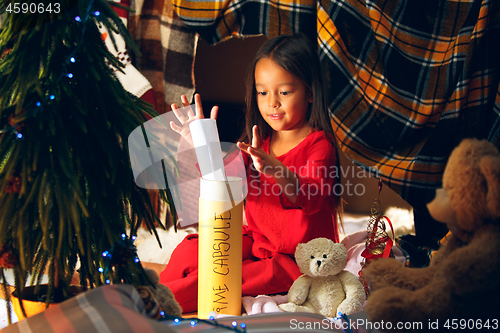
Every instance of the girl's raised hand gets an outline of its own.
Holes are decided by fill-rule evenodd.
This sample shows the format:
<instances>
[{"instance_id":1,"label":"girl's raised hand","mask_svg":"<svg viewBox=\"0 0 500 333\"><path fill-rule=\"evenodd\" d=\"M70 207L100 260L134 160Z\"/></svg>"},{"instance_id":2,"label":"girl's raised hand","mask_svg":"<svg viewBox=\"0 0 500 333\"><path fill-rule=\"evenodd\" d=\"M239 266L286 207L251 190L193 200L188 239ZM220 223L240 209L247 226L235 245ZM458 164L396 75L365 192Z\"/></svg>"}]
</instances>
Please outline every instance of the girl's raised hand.
<instances>
[{"instance_id":1,"label":"girl's raised hand","mask_svg":"<svg viewBox=\"0 0 500 333\"><path fill-rule=\"evenodd\" d=\"M172 110L180 123L180 126L173 121L170 122L170 126L172 130L179 134L187 141L192 145L193 144L192 139L190 134L189 123L195 120L200 119L204 119L201 98L199 94L195 94L194 98L195 100L195 109L194 111L185 95L181 95L181 100L183 105L183 109L179 109L175 103L171 105ZM218 113L218 107L214 106L211 111L210 118L216 120Z\"/></svg>"},{"instance_id":2,"label":"girl's raised hand","mask_svg":"<svg viewBox=\"0 0 500 333\"><path fill-rule=\"evenodd\" d=\"M252 129L253 134L251 146L242 142L237 142L237 147L244 152L248 153L252 159L254 165L256 169L260 172L270 176L274 176L277 172L279 167L283 167L282 163L278 160L267 153L261 148L261 140L258 134L257 125L254 125Z\"/></svg>"}]
</instances>

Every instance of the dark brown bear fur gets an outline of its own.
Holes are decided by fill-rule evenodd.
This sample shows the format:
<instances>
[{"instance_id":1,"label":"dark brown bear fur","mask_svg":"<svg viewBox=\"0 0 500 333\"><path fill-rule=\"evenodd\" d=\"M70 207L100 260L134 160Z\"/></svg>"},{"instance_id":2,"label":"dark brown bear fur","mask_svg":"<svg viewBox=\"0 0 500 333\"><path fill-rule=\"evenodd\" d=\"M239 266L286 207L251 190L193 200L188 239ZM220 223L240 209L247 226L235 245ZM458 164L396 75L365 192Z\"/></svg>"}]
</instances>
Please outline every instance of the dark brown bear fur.
<instances>
[{"instance_id":1,"label":"dark brown bear fur","mask_svg":"<svg viewBox=\"0 0 500 333\"><path fill-rule=\"evenodd\" d=\"M363 271L372 289L365 308L370 322L392 322L395 328L397 322L422 322L424 330L428 329L429 320L434 321L438 318L440 327L449 319L461 319L488 320L498 319L498 305L500 301L500 155L497 148L491 143L474 139L465 139L451 154L443 175L443 188L437 191L435 199L428 204L429 211L436 220L446 223L451 233L447 242L433 257L429 266L425 268L407 268L394 259L380 259L369 264Z\"/></svg>"}]
</instances>

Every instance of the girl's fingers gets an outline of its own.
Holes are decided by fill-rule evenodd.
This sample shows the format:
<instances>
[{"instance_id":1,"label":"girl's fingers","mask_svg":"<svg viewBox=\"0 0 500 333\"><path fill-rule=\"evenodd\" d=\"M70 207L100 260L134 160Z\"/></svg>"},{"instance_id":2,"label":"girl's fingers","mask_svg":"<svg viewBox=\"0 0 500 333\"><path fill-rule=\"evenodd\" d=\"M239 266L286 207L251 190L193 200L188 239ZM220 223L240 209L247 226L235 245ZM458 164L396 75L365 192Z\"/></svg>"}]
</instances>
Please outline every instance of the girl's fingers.
<instances>
[{"instance_id":1,"label":"girl's fingers","mask_svg":"<svg viewBox=\"0 0 500 333\"><path fill-rule=\"evenodd\" d=\"M188 101L187 96L183 95L181 95L181 100L183 104L184 107L190 106L189 99Z\"/></svg>"},{"instance_id":2,"label":"girl's fingers","mask_svg":"<svg viewBox=\"0 0 500 333\"><path fill-rule=\"evenodd\" d=\"M189 101L186 95L181 95L181 100L185 109L187 110L187 114L188 118L192 118L195 116Z\"/></svg>"},{"instance_id":3,"label":"girl's fingers","mask_svg":"<svg viewBox=\"0 0 500 333\"><path fill-rule=\"evenodd\" d=\"M204 117L202 106L201 98L199 94L195 94L195 102L196 118L199 119L203 119Z\"/></svg>"},{"instance_id":4,"label":"girl's fingers","mask_svg":"<svg viewBox=\"0 0 500 333\"><path fill-rule=\"evenodd\" d=\"M252 147L249 145L238 141L237 146L241 151L246 153L252 156L255 156L251 152Z\"/></svg>"},{"instance_id":5,"label":"girl's fingers","mask_svg":"<svg viewBox=\"0 0 500 333\"><path fill-rule=\"evenodd\" d=\"M257 149L247 144L240 142L238 142L237 145L238 148L242 151L246 153L247 153L253 157L257 158L261 158L263 155L260 149Z\"/></svg>"},{"instance_id":6,"label":"girl's fingers","mask_svg":"<svg viewBox=\"0 0 500 333\"><path fill-rule=\"evenodd\" d=\"M170 121L170 126L172 130L178 133L180 133L182 129L182 128L178 126L172 121Z\"/></svg>"},{"instance_id":7,"label":"girl's fingers","mask_svg":"<svg viewBox=\"0 0 500 333\"><path fill-rule=\"evenodd\" d=\"M247 151L251 156L259 158L263 157L263 151L260 150L253 147L249 147L248 146Z\"/></svg>"},{"instance_id":8,"label":"girl's fingers","mask_svg":"<svg viewBox=\"0 0 500 333\"><path fill-rule=\"evenodd\" d=\"M185 95L181 95L181 100L185 109L187 110L187 118L183 116L175 104L172 104L172 110L176 111L177 109L176 115L179 120L183 123L187 120L200 119L204 119L203 109L200 95L196 93L194 97L195 103L194 111L187 98ZM215 106L211 109L210 118L216 120L218 115L218 106Z\"/></svg>"},{"instance_id":9,"label":"girl's fingers","mask_svg":"<svg viewBox=\"0 0 500 333\"><path fill-rule=\"evenodd\" d=\"M181 113L180 109L177 108L176 104L172 104L171 107L174 114L181 124L184 124L185 120L186 122L186 117Z\"/></svg>"},{"instance_id":10,"label":"girl's fingers","mask_svg":"<svg viewBox=\"0 0 500 333\"><path fill-rule=\"evenodd\" d=\"M264 168L263 159L265 152L260 149L253 148L253 147L247 144L241 142L237 142L237 147L242 151L248 154L249 154L253 161L253 163L256 168L259 172L262 172L263 168Z\"/></svg>"},{"instance_id":11,"label":"girl's fingers","mask_svg":"<svg viewBox=\"0 0 500 333\"><path fill-rule=\"evenodd\" d=\"M260 142L257 129L257 125L254 125L252 128L253 135L252 138L252 147L257 148L261 147L260 146Z\"/></svg>"},{"instance_id":12,"label":"girl's fingers","mask_svg":"<svg viewBox=\"0 0 500 333\"><path fill-rule=\"evenodd\" d=\"M241 142L237 142L237 144L236 144L239 149L243 151L248 153L247 150L250 146L246 144Z\"/></svg>"},{"instance_id":13,"label":"girl's fingers","mask_svg":"<svg viewBox=\"0 0 500 333\"><path fill-rule=\"evenodd\" d=\"M257 148L258 146L259 140L257 136L257 125L253 125L252 130L252 147L253 147Z\"/></svg>"},{"instance_id":14,"label":"girl's fingers","mask_svg":"<svg viewBox=\"0 0 500 333\"><path fill-rule=\"evenodd\" d=\"M216 120L218 115L218 106L214 106L211 111L210 118Z\"/></svg>"}]
</instances>

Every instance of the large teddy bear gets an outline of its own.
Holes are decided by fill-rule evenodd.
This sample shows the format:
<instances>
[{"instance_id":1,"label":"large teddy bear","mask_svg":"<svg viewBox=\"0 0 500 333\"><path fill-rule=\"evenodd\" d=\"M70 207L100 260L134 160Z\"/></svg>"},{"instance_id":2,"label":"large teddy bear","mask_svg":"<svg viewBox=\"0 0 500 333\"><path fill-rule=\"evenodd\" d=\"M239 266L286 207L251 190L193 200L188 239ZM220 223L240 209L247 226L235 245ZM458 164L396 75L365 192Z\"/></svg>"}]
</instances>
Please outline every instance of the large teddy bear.
<instances>
[{"instance_id":1,"label":"large teddy bear","mask_svg":"<svg viewBox=\"0 0 500 333\"><path fill-rule=\"evenodd\" d=\"M159 282L160 280L158 275L153 269L145 269L147 275L153 286L140 286L136 288L145 306L145 311L147 316L156 319L160 318L162 311L166 316L181 317L182 315L182 307L179 305L170 289Z\"/></svg>"},{"instance_id":2,"label":"large teddy bear","mask_svg":"<svg viewBox=\"0 0 500 333\"><path fill-rule=\"evenodd\" d=\"M498 321L498 304L500 300L500 155L497 148L491 143L474 139L465 139L454 150L448 160L443 177L443 189L436 190L436 196L428 205L429 212L436 220L446 223L450 231L446 244L441 247L433 257L429 266L424 268L408 268L393 259L380 259L372 262L362 270L369 283L372 292L368 298L365 308L369 320L375 322L391 322L395 329L398 322L405 323L421 322L423 329L435 328L437 323L440 329L447 328L477 328L488 320L489 325L493 325L494 320Z\"/></svg>"},{"instance_id":3,"label":"large teddy bear","mask_svg":"<svg viewBox=\"0 0 500 333\"><path fill-rule=\"evenodd\" d=\"M349 314L362 310L362 304L366 298L363 286L353 274L344 270L348 256L347 250L343 244L335 243L331 240L326 238L315 238L307 243L298 245L295 254L295 259L303 275L296 279L289 290L287 297L288 303L279 305L280 309L287 312L303 312L318 313L326 317L336 317L338 312Z\"/></svg>"}]
</instances>

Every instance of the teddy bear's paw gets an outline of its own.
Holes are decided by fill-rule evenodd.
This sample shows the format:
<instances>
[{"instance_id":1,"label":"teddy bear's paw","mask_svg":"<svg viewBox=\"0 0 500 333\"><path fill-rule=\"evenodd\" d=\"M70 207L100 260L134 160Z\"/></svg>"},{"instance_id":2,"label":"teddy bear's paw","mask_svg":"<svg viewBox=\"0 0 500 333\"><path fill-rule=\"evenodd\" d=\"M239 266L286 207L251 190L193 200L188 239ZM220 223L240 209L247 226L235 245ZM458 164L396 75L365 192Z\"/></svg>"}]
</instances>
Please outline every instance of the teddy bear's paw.
<instances>
[{"instance_id":1,"label":"teddy bear's paw","mask_svg":"<svg viewBox=\"0 0 500 333\"><path fill-rule=\"evenodd\" d=\"M283 311L288 312L297 312L297 305L295 303L287 302L289 303L284 303L277 306Z\"/></svg>"},{"instance_id":2,"label":"teddy bear's paw","mask_svg":"<svg viewBox=\"0 0 500 333\"><path fill-rule=\"evenodd\" d=\"M286 303L279 305L280 309L286 312L300 312L315 313L319 313L312 307L310 303L306 302L305 305L299 305L289 302L290 303Z\"/></svg>"},{"instance_id":3,"label":"teddy bear's paw","mask_svg":"<svg viewBox=\"0 0 500 333\"><path fill-rule=\"evenodd\" d=\"M339 305L337 309L337 313L342 312L340 313L348 315L359 312L363 310L363 306L359 301L350 299L346 299Z\"/></svg>"},{"instance_id":4,"label":"teddy bear's paw","mask_svg":"<svg viewBox=\"0 0 500 333\"><path fill-rule=\"evenodd\" d=\"M365 267L362 272L369 286L372 291L380 289L385 287L397 285L400 280L405 278L405 271L403 270L404 266L403 264L396 260L391 258L386 258L382 259L379 259L372 262Z\"/></svg>"},{"instance_id":5,"label":"teddy bear's paw","mask_svg":"<svg viewBox=\"0 0 500 333\"><path fill-rule=\"evenodd\" d=\"M306 301L308 294L309 286L306 286L302 288L291 288L287 296L287 301L290 303L298 304L302 304ZM294 283L294 287L298 284Z\"/></svg>"},{"instance_id":6,"label":"teddy bear's paw","mask_svg":"<svg viewBox=\"0 0 500 333\"><path fill-rule=\"evenodd\" d=\"M167 314L171 316L180 317L182 316L182 308L174 299L170 302L162 304L161 309L163 311Z\"/></svg>"},{"instance_id":7,"label":"teddy bear's paw","mask_svg":"<svg viewBox=\"0 0 500 333\"><path fill-rule=\"evenodd\" d=\"M398 322L421 321L425 319L422 314L414 296L414 292L397 288L388 287L371 293L367 300L364 310L366 311L369 320L375 322L380 322L383 320L387 322L398 323Z\"/></svg>"}]
</instances>

